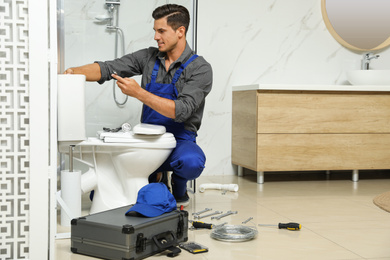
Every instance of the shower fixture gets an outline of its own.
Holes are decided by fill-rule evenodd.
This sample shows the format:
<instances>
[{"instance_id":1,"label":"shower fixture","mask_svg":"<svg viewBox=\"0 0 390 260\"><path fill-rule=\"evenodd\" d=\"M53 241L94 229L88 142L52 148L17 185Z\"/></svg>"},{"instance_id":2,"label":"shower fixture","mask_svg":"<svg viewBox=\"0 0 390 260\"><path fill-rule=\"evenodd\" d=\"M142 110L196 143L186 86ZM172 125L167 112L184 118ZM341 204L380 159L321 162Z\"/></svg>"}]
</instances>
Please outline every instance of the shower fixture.
<instances>
[{"instance_id":1,"label":"shower fixture","mask_svg":"<svg viewBox=\"0 0 390 260\"><path fill-rule=\"evenodd\" d=\"M115 59L125 55L125 42L123 30L118 26L120 0L105 0L105 8L108 11L104 14L98 15L94 18L98 24L105 24L108 32L115 31ZM192 27L193 31L192 40L192 48L196 54L197 52L197 36L198 4L198 0L192 0L192 14L193 18ZM115 89L116 91L116 81L113 81L113 96L114 100L118 107L121 107L125 105L128 99L127 94L124 102L119 102L117 99ZM121 46L121 55L118 54L118 49L119 39ZM171 3L167 0L166 3Z\"/></svg>"},{"instance_id":2,"label":"shower fixture","mask_svg":"<svg viewBox=\"0 0 390 260\"><path fill-rule=\"evenodd\" d=\"M121 56L125 56L125 43L123 30L118 26L119 18L119 12L120 0L106 0L105 3L108 13L101 15L96 16L95 19L99 22L106 22L106 29L110 31L115 31L115 59L119 58L118 51L119 36L121 40ZM113 95L115 103L120 107L126 103L128 99L127 94L124 102L119 102L116 97L116 84L113 80Z\"/></svg>"}]
</instances>

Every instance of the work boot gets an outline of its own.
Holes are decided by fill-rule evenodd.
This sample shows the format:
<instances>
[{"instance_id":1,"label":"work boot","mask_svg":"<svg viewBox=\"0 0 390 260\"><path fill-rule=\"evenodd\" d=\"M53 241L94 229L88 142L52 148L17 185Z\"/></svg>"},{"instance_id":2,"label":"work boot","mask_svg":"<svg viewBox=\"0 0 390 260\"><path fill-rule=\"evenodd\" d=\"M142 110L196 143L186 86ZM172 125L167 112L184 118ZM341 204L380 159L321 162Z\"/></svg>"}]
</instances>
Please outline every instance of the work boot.
<instances>
[{"instance_id":1,"label":"work boot","mask_svg":"<svg viewBox=\"0 0 390 260\"><path fill-rule=\"evenodd\" d=\"M179 198L175 198L177 203L177 208L180 208L181 206L186 207L189 205L190 201L190 199L187 192L183 196Z\"/></svg>"}]
</instances>

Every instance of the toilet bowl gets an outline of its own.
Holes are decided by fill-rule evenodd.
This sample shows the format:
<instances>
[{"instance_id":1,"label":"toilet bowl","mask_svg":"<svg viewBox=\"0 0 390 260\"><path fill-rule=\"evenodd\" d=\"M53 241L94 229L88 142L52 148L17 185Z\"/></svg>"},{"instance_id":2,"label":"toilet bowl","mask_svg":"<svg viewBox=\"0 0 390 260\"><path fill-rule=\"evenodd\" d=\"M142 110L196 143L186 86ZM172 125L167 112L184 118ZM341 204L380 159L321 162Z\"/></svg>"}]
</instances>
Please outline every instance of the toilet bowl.
<instances>
[{"instance_id":1,"label":"toilet bowl","mask_svg":"<svg viewBox=\"0 0 390 260\"><path fill-rule=\"evenodd\" d=\"M131 131L126 133L126 139L123 132L114 133L110 133L110 142L106 142L103 138L90 137L83 141L75 145L73 153L73 160L76 160L88 166L89 170L81 175L81 188L82 192L87 193L93 190L94 192L90 213L95 213L111 209L136 203L137 193L144 185L148 184L148 176L156 170L168 157L173 149L176 145L176 141L172 133L167 133L156 135L138 134ZM59 152L64 153L69 153L69 142L59 142Z\"/></svg>"}]
</instances>

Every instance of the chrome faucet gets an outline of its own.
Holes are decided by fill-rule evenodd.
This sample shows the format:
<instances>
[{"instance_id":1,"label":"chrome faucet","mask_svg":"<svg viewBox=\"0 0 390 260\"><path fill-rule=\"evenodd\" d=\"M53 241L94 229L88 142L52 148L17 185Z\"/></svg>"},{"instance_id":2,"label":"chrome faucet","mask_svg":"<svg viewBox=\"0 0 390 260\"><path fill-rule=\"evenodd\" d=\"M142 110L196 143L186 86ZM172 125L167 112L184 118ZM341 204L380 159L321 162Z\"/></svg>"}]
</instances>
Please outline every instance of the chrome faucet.
<instances>
[{"instance_id":1,"label":"chrome faucet","mask_svg":"<svg viewBox=\"0 0 390 260\"><path fill-rule=\"evenodd\" d=\"M369 70L369 68L370 60L379 58L380 56L381 55L376 55L372 53L367 53L363 55L362 64L362 70Z\"/></svg>"}]
</instances>

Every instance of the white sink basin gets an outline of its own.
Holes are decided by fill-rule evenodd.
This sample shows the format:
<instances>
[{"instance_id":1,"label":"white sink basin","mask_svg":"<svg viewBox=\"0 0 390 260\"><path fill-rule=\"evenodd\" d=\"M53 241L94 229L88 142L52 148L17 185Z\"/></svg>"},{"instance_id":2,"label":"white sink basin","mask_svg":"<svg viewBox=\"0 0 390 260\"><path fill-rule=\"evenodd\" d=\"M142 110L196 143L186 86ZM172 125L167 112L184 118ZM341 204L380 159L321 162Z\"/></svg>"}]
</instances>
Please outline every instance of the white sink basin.
<instances>
[{"instance_id":1,"label":"white sink basin","mask_svg":"<svg viewBox=\"0 0 390 260\"><path fill-rule=\"evenodd\" d=\"M353 85L389 85L390 87L390 70L351 70L347 72L347 78L349 82Z\"/></svg>"}]
</instances>

